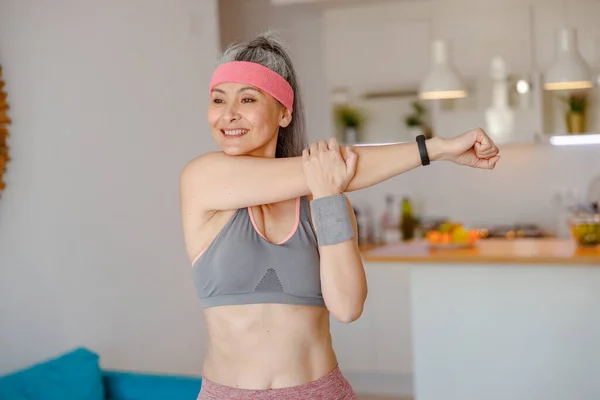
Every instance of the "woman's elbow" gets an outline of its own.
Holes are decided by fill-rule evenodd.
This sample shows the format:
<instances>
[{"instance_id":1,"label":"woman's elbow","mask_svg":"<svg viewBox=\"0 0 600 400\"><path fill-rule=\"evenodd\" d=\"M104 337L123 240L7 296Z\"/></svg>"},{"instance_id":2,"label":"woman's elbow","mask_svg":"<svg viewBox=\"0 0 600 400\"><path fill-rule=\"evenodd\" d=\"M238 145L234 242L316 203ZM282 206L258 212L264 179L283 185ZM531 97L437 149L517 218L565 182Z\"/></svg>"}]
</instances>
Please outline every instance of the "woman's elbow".
<instances>
[{"instance_id":1,"label":"woman's elbow","mask_svg":"<svg viewBox=\"0 0 600 400\"><path fill-rule=\"evenodd\" d=\"M330 312L336 320L342 323L350 323L355 321L359 319L363 312L363 303L354 307L348 307L347 309L341 310L334 312Z\"/></svg>"}]
</instances>

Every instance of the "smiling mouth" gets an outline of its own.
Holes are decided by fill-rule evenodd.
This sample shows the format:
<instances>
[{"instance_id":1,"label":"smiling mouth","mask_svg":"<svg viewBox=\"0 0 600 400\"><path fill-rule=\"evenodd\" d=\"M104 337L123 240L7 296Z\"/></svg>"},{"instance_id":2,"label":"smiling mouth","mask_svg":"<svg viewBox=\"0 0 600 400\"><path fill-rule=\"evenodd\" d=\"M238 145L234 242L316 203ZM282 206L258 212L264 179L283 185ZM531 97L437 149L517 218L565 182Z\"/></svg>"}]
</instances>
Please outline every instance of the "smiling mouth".
<instances>
[{"instance_id":1,"label":"smiling mouth","mask_svg":"<svg viewBox=\"0 0 600 400\"><path fill-rule=\"evenodd\" d=\"M221 129L221 131L225 137L232 138L237 138L245 135L249 131L246 129Z\"/></svg>"}]
</instances>

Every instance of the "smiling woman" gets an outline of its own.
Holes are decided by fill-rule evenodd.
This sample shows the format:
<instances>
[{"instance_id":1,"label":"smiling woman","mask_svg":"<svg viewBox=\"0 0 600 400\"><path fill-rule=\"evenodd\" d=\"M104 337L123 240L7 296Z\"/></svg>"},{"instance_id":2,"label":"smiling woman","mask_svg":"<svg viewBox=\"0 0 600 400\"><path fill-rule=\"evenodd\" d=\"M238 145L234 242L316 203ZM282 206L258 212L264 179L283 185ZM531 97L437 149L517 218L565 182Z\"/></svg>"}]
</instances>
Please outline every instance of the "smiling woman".
<instances>
[{"instance_id":1,"label":"smiling woman","mask_svg":"<svg viewBox=\"0 0 600 400\"><path fill-rule=\"evenodd\" d=\"M226 50L211 79L207 117L211 132L221 151L200 155L187 164L180 176L181 215L187 252L192 265L195 284L204 312L209 341L203 366L203 382L199 399L294 399L353 400L356 396L339 368L330 333L330 315L342 323L351 323L361 316L367 295L367 283L357 240L356 216L344 192L366 188L433 161L446 160L478 168L493 169L498 159L498 149L482 130L476 129L451 139L421 137L415 142L369 147L341 147L334 138L306 146L302 101L290 57L279 39L269 33Z\"/></svg>"},{"instance_id":2,"label":"smiling woman","mask_svg":"<svg viewBox=\"0 0 600 400\"><path fill-rule=\"evenodd\" d=\"M8 161L10 160L7 139L8 135L9 135L7 127L12 121L7 115L7 111L9 107L7 101L7 95L3 88L5 84L2 77L2 68L0 65L0 195L5 188L4 175Z\"/></svg>"}]
</instances>

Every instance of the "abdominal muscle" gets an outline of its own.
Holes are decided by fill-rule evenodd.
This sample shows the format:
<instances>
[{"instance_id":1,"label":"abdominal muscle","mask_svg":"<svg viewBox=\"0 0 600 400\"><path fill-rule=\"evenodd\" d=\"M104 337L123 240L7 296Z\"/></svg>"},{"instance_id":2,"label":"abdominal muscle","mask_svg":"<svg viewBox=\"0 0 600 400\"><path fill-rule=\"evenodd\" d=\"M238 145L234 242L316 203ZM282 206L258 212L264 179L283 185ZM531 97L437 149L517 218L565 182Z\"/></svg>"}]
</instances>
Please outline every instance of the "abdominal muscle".
<instances>
[{"instance_id":1,"label":"abdominal muscle","mask_svg":"<svg viewBox=\"0 0 600 400\"><path fill-rule=\"evenodd\" d=\"M208 334L208 345L203 367L203 374L206 379L227 386L245 389L271 389L295 386L319 379L335 369L337 362L332 346L328 310L324 307L287 305L283 304L251 304L208 308L204 310Z\"/></svg>"}]
</instances>

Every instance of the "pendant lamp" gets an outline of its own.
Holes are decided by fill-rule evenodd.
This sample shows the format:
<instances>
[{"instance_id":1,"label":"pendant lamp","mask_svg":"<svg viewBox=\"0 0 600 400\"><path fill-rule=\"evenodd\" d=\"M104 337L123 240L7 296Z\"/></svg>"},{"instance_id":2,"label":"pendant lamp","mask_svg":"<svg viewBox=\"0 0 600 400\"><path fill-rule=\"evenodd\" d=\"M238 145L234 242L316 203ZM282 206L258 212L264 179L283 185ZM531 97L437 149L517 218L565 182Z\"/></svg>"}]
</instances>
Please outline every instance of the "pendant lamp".
<instances>
[{"instance_id":1,"label":"pendant lamp","mask_svg":"<svg viewBox=\"0 0 600 400\"><path fill-rule=\"evenodd\" d=\"M561 28L556 32L555 53L555 59L553 64L549 70L545 73L544 80L544 88L547 90L571 90L592 88L593 83L590 69L586 62L579 52L578 47L576 30L568 28Z\"/></svg>"},{"instance_id":2,"label":"pendant lamp","mask_svg":"<svg viewBox=\"0 0 600 400\"><path fill-rule=\"evenodd\" d=\"M419 97L424 100L462 98L467 96L467 92L461 77L451 63L450 56L449 46L445 41L439 40L432 41L431 54L431 68L427 76L422 83L419 92Z\"/></svg>"}]
</instances>

